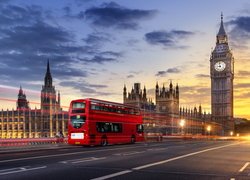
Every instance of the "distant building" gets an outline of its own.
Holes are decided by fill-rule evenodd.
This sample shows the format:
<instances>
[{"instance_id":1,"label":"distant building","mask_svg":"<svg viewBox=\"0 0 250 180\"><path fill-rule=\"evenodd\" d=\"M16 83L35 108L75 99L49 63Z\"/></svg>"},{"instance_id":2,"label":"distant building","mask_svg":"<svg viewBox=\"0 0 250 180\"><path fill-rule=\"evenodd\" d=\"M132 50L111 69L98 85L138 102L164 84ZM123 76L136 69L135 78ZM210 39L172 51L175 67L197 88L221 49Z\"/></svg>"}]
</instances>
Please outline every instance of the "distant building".
<instances>
[{"instance_id":1,"label":"distant building","mask_svg":"<svg viewBox=\"0 0 250 180\"><path fill-rule=\"evenodd\" d=\"M30 107L25 94L21 86L18 94L17 105L16 110L5 110L0 111L0 138L29 138L50 137L54 137L59 134L65 136L67 135L67 131L68 111L62 111L60 104L60 92L57 97L55 89L52 83L53 83L52 77L50 71L50 66L48 60L46 74L44 80L44 86L42 86L41 97L41 109L30 109Z\"/></svg>"},{"instance_id":2,"label":"distant building","mask_svg":"<svg viewBox=\"0 0 250 180\"><path fill-rule=\"evenodd\" d=\"M134 83L134 87L132 87L131 92L127 92L127 89L125 85L124 84L123 95L123 103L129 105L135 106L140 108L143 109L151 110L155 110L155 106L153 102L148 98L147 97L146 87L144 85L144 89L142 91L141 86L141 84L139 83Z\"/></svg>"},{"instance_id":3,"label":"distant building","mask_svg":"<svg viewBox=\"0 0 250 180\"><path fill-rule=\"evenodd\" d=\"M18 111L19 110L24 109L29 109L29 103L26 98L26 96L22 89L21 85L20 88L18 95L17 106Z\"/></svg>"},{"instance_id":4,"label":"distant building","mask_svg":"<svg viewBox=\"0 0 250 180\"><path fill-rule=\"evenodd\" d=\"M155 93L156 108L156 112L158 113L162 113L168 115L172 117L175 117L179 115L179 88L177 83L176 87L173 87L172 80L169 85L169 89L165 88L164 84L162 88L161 87L160 89L157 81Z\"/></svg>"},{"instance_id":5,"label":"distant building","mask_svg":"<svg viewBox=\"0 0 250 180\"><path fill-rule=\"evenodd\" d=\"M210 121L211 116L205 112L202 112L201 104L198 108L185 108L179 107L179 102L180 94L178 84L174 87L171 81L167 89L164 85L160 88L157 81L155 88L155 100L156 104L154 104L152 100L147 97L146 86L142 90L140 83L135 83L130 92L127 92L126 86L124 86L123 91L123 103L129 105L135 106L140 108L143 118L146 133L174 134L177 134L181 132L179 123L181 119L185 119L185 134L205 134L205 126L208 124L213 124L214 130L213 134L217 134L217 130L221 128L217 124Z\"/></svg>"}]
</instances>

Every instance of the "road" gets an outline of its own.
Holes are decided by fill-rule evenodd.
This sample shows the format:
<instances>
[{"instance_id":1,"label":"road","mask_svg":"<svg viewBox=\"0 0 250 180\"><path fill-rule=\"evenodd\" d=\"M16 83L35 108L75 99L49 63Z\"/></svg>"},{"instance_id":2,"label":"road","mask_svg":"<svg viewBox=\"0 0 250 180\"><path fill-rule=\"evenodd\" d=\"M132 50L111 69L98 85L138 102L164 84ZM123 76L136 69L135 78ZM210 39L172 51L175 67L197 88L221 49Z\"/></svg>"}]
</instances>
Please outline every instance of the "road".
<instances>
[{"instance_id":1,"label":"road","mask_svg":"<svg viewBox=\"0 0 250 180\"><path fill-rule=\"evenodd\" d=\"M42 180L57 179L79 179L83 180L88 179L101 180L106 179L137 180L144 179L142 180L191 179L223 179L227 180L250 179L250 141L187 141L178 140L174 141L167 141L156 143L140 143L124 145L116 145L104 147L93 147L63 146L62 148L50 149L33 150L22 152L8 152L0 153L0 179L5 180L20 179L24 180L33 179Z\"/></svg>"}]
</instances>

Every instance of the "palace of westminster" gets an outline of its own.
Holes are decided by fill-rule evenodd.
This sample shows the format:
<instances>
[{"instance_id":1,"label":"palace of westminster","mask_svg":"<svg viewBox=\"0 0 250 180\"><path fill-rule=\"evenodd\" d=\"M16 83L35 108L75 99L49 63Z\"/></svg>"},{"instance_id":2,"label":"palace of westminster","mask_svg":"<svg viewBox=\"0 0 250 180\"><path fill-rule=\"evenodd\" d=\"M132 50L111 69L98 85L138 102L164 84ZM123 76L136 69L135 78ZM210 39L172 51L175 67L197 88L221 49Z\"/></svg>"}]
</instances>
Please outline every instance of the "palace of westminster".
<instances>
[{"instance_id":1,"label":"palace of westminster","mask_svg":"<svg viewBox=\"0 0 250 180\"><path fill-rule=\"evenodd\" d=\"M221 15L221 24L216 39L216 45L210 56L211 99L211 114L204 113L201 106L187 109L180 107L179 103L180 95L179 85L173 86L171 81L168 87L159 87L157 81L155 88L155 104L151 99L147 98L147 92L145 86L142 90L140 83L135 83L129 93L125 85L123 89L123 103L139 107L142 113L146 133L174 134L183 133L183 129L180 129L180 120L185 120L185 134L207 134L206 127L212 126L211 134L222 135L227 135L234 130L233 109L233 90L234 68L234 59L228 44L228 38L224 28L223 19ZM0 111L0 138L27 138L54 137L59 133L67 136L67 127L68 115L67 111L63 111L60 104L60 93L57 94L53 83L48 60L47 68L41 92L41 105L40 109L31 109L21 86L18 95L16 110L5 110Z\"/></svg>"}]
</instances>

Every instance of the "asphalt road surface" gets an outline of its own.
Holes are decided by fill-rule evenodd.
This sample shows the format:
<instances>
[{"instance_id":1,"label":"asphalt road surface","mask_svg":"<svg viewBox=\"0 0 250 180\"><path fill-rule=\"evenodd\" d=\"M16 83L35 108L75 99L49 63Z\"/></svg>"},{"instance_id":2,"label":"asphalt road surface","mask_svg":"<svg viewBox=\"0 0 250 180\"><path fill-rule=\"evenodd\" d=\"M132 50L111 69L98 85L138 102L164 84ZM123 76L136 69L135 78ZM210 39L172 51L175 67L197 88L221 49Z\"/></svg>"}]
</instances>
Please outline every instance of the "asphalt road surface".
<instances>
[{"instance_id":1,"label":"asphalt road surface","mask_svg":"<svg viewBox=\"0 0 250 180\"><path fill-rule=\"evenodd\" d=\"M65 146L57 148L34 150L27 150L23 152L0 152L0 180L10 180L15 179L30 180L61 180L68 179L72 180L76 179L81 180L89 179L98 180L110 179L133 180L144 180L189 179L193 180L212 179L239 180L237 179L250 179L250 141L167 141L156 143L141 143L122 145L116 145L104 147L93 147Z\"/></svg>"}]
</instances>

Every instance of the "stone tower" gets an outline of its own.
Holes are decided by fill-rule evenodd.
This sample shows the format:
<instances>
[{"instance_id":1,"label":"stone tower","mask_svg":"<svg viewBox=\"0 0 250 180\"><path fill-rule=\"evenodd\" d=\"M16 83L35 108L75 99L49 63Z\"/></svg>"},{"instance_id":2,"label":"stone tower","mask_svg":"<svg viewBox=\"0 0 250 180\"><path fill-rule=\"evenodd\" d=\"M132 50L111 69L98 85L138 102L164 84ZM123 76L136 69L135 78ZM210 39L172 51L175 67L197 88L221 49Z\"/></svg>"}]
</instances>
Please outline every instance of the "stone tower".
<instances>
[{"instance_id":1,"label":"stone tower","mask_svg":"<svg viewBox=\"0 0 250 180\"><path fill-rule=\"evenodd\" d=\"M49 61L48 59L47 65L47 69L44 80L44 85L42 86L41 97L41 110L45 113L53 113L56 111L60 110L60 95L58 92L58 100L56 97L56 91L54 86L53 85L53 81L52 76L50 70L50 66Z\"/></svg>"},{"instance_id":2,"label":"stone tower","mask_svg":"<svg viewBox=\"0 0 250 180\"><path fill-rule=\"evenodd\" d=\"M211 54L210 61L210 66L211 88L211 97L212 121L218 122L218 123L222 124L223 130L222 135L228 135L228 133L234 129L233 116L233 90L234 68L234 60L233 55L229 47L228 41L228 37L225 31L223 21L223 15L221 15L221 22L220 26L219 31L216 37L216 45L214 49Z\"/></svg>"},{"instance_id":3,"label":"stone tower","mask_svg":"<svg viewBox=\"0 0 250 180\"><path fill-rule=\"evenodd\" d=\"M155 93L156 105L156 112L163 113L172 116L172 117L180 115L179 114L179 88L177 84L174 88L172 82L170 82L168 91L163 85L162 89L159 88L158 82L157 81Z\"/></svg>"},{"instance_id":4,"label":"stone tower","mask_svg":"<svg viewBox=\"0 0 250 180\"><path fill-rule=\"evenodd\" d=\"M141 84L139 83L134 83L134 85L131 90L132 91L127 93L127 89L126 86L124 86L123 91L123 102L124 104L133 106L137 107L141 109L154 110L155 107L152 101L153 100L148 99L147 96L146 88L145 85L143 89L141 89Z\"/></svg>"},{"instance_id":5,"label":"stone tower","mask_svg":"<svg viewBox=\"0 0 250 180\"><path fill-rule=\"evenodd\" d=\"M23 91L21 86L20 85L19 93L18 93L17 108L17 109L21 110L20 109L26 110L29 109L29 102L27 101L25 93Z\"/></svg>"}]
</instances>

